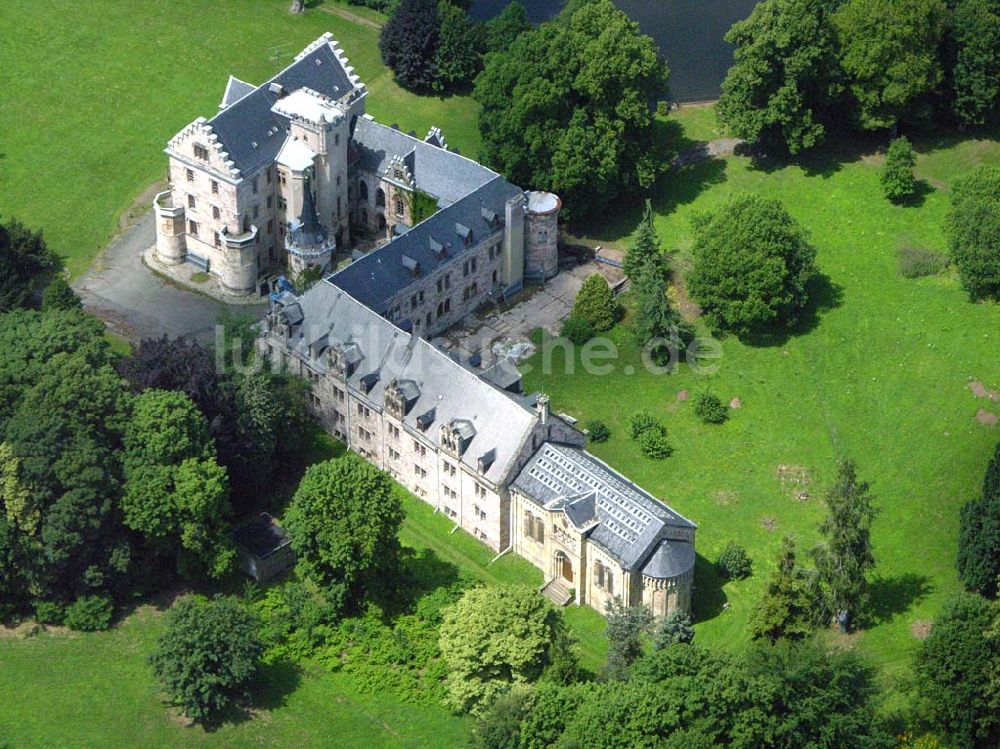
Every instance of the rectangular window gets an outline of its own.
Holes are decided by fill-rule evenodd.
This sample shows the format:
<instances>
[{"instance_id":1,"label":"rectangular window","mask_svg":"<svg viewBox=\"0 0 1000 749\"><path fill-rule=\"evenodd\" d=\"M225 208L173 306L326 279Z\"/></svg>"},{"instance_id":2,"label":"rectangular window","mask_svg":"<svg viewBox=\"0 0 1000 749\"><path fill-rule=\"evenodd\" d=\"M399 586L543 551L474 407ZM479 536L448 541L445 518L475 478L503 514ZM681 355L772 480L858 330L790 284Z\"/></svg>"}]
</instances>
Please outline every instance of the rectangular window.
<instances>
[{"instance_id":1,"label":"rectangular window","mask_svg":"<svg viewBox=\"0 0 1000 749\"><path fill-rule=\"evenodd\" d=\"M342 179L341 175L338 174L336 179L336 183L337 187L341 186Z\"/></svg>"},{"instance_id":2,"label":"rectangular window","mask_svg":"<svg viewBox=\"0 0 1000 749\"><path fill-rule=\"evenodd\" d=\"M214 246L217 248L221 247L221 240L218 232L213 232L213 238Z\"/></svg>"},{"instance_id":3,"label":"rectangular window","mask_svg":"<svg viewBox=\"0 0 1000 749\"><path fill-rule=\"evenodd\" d=\"M208 151L206 147L202 145L198 144L194 144L193 148L195 157L199 159L204 161L208 161L209 157Z\"/></svg>"},{"instance_id":4,"label":"rectangular window","mask_svg":"<svg viewBox=\"0 0 1000 749\"><path fill-rule=\"evenodd\" d=\"M270 166L265 172L266 176L266 180L267 184L271 184L272 182L272 172Z\"/></svg>"},{"instance_id":5,"label":"rectangular window","mask_svg":"<svg viewBox=\"0 0 1000 749\"><path fill-rule=\"evenodd\" d=\"M259 217L259 205L255 204L253 208L253 218L256 219Z\"/></svg>"},{"instance_id":6,"label":"rectangular window","mask_svg":"<svg viewBox=\"0 0 1000 749\"><path fill-rule=\"evenodd\" d=\"M253 194L258 194L259 186L258 178L254 177L252 181L252 190Z\"/></svg>"},{"instance_id":7,"label":"rectangular window","mask_svg":"<svg viewBox=\"0 0 1000 749\"><path fill-rule=\"evenodd\" d=\"M214 206L213 205L212 210L213 219L218 220L221 218L221 214L220 210L218 206Z\"/></svg>"},{"instance_id":8,"label":"rectangular window","mask_svg":"<svg viewBox=\"0 0 1000 749\"><path fill-rule=\"evenodd\" d=\"M196 200L194 195L189 194L187 197L188 197L188 207L191 208L195 208L196 206Z\"/></svg>"},{"instance_id":9,"label":"rectangular window","mask_svg":"<svg viewBox=\"0 0 1000 749\"><path fill-rule=\"evenodd\" d=\"M192 220L189 220L188 227L188 233L193 236L198 237L198 223Z\"/></svg>"},{"instance_id":10,"label":"rectangular window","mask_svg":"<svg viewBox=\"0 0 1000 749\"><path fill-rule=\"evenodd\" d=\"M273 204L273 196L268 194L266 204L269 211L272 208Z\"/></svg>"},{"instance_id":11,"label":"rectangular window","mask_svg":"<svg viewBox=\"0 0 1000 749\"><path fill-rule=\"evenodd\" d=\"M274 223L273 219L268 221L267 227L268 235L273 234L274 227Z\"/></svg>"},{"instance_id":12,"label":"rectangular window","mask_svg":"<svg viewBox=\"0 0 1000 749\"><path fill-rule=\"evenodd\" d=\"M390 459L394 461L398 461L401 457L399 452L392 448L388 448L388 452Z\"/></svg>"},{"instance_id":13,"label":"rectangular window","mask_svg":"<svg viewBox=\"0 0 1000 749\"><path fill-rule=\"evenodd\" d=\"M186 178L188 182L193 182L194 180L194 171L189 168L185 169L186 174Z\"/></svg>"},{"instance_id":14,"label":"rectangular window","mask_svg":"<svg viewBox=\"0 0 1000 749\"><path fill-rule=\"evenodd\" d=\"M218 194L219 190L219 185L217 181L215 180L211 180L211 192L214 194Z\"/></svg>"}]
</instances>

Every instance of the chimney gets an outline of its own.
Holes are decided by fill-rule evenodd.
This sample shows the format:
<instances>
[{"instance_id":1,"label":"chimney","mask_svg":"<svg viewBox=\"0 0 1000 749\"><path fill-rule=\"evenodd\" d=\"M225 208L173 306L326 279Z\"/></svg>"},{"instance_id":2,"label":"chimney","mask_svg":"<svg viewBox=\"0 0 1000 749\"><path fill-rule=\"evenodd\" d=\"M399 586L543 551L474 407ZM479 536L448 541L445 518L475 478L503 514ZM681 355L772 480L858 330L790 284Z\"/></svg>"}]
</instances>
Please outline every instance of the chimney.
<instances>
[{"instance_id":1,"label":"chimney","mask_svg":"<svg viewBox=\"0 0 1000 749\"><path fill-rule=\"evenodd\" d=\"M549 415L549 397L543 393L538 396L536 403L536 408L539 414L541 422L544 426L548 423Z\"/></svg>"}]
</instances>

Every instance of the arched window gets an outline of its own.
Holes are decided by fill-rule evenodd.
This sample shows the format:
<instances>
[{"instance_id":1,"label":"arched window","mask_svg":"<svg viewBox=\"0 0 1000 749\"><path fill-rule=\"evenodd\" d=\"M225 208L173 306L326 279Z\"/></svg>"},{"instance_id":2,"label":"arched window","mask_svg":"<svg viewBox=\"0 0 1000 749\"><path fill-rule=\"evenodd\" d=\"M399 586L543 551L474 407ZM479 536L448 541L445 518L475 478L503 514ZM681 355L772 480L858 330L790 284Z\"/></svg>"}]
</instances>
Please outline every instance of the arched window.
<instances>
[{"instance_id":1,"label":"arched window","mask_svg":"<svg viewBox=\"0 0 1000 749\"><path fill-rule=\"evenodd\" d=\"M535 540L540 543L544 543L544 521L540 518L535 518Z\"/></svg>"},{"instance_id":2,"label":"arched window","mask_svg":"<svg viewBox=\"0 0 1000 749\"><path fill-rule=\"evenodd\" d=\"M385 207L386 203L386 198L384 190L381 188L379 188L376 193L376 206L381 207Z\"/></svg>"},{"instance_id":3,"label":"arched window","mask_svg":"<svg viewBox=\"0 0 1000 749\"><path fill-rule=\"evenodd\" d=\"M524 516L524 536L529 538L533 538L533 529L534 517L531 512L526 512Z\"/></svg>"},{"instance_id":4,"label":"arched window","mask_svg":"<svg viewBox=\"0 0 1000 749\"><path fill-rule=\"evenodd\" d=\"M359 180L359 195L361 200L367 202L369 197L368 188L367 183L363 180Z\"/></svg>"},{"instance_id":5,"label":"arched window","mask_svg":"<svg viewBox=\"0 0 1000 749\"><path fill-rule=\"evenodd\" d=\"M403 217L405 214L405 205L403 200L401 196L395 194L394 199L394 204L395 214L400 217Z\"/></svg>"}]
</instances>

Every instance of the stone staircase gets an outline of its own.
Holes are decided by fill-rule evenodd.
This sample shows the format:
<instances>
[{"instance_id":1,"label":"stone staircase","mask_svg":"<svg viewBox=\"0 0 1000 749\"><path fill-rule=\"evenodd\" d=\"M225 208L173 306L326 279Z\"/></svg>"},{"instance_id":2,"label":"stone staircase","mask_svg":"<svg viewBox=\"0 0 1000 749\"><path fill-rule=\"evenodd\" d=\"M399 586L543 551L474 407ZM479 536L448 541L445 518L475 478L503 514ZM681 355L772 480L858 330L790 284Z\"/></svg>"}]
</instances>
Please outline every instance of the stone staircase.
<instances>
[{"instance_id":1,"label":"stone staircase","mask_svg":"<svg viewBox=\"0 0 1000 749\"><path fill-rule=\"evenodd\" d=\"M562 607L568 605L573 598L573 594L570 589L562 578L557 577L550 580L540 588L540 592L546 597L558 606Z\"/></svg>"}]
</instances>

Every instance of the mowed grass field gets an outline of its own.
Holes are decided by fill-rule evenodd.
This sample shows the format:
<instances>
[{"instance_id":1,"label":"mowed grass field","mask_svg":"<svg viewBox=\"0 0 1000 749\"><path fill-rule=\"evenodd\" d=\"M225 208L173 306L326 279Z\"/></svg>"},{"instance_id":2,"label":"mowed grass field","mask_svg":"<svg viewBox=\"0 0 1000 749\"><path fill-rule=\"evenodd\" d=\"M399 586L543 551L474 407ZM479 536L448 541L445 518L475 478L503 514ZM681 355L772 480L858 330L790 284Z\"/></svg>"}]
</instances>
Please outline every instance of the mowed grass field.
<instances>
[{"instance_id":1,"label":"mowed grass field","mask_svg":"<svg viewBox=\"0 0 1000 749\"><path fill-rule=\"evenodd\" d=\"M74 276L83 272L117 229L120 217L147 187L166 176L166 158L162 151L170 137L198 116L211 117L216 110L229 74L259 84L291 62L297 51L328 30L334 35L369 88L368 111L381 120L424 135L433 124L441 127L450 145L474 156L478 148L477 107L469 98L419 97L400 90L380 61L377 44L380 16L364 9L326 0L299 17L289 15L287 0L146 0L140 3L120 3L109 0L54 0L44 5L21 0L0 2L0 84L4 93L0 113L0 216L14 216L42 231Z\"/></svg>"},{"instance_id":2,"label":"mowed grass field","mask_svg":"<svg viewBox=\"0 0 1000 749\"><path fill-rule=\"evenodd\" d=\"M0 747L11 749L165 747L351 747L433 749L458 749L471 745L469 720L453 715L442 706L406 703L389 692L372 693L360 687L351 675L308 664L299 670L284 666L267 667L250 714L211 731L190 725L166 706L146 660L162 627L163 605L143 605L108 633L78 633L57 629L27 638L24 631L0 630ZM494 553L463 531L452 532L453 524L418 498L398 488L407 516L400 535L403 545L433 558L426 563L491 584L541 585L542 574L524 560L509 554L494 561ZM564 610L584 668L595 674L605 660L604 620L598 613L578 606ZM316 460L343 452L323 439L312 448ZM279 507L287 498L277 497Z\"/></svg>"},{"instance_id":3,"label":"mowed grass field","mask_svg":"<svg viewBox=\"0 0 1000 749\"><path fill-rule=\"evenodd\" d=\"M907 245L946 250L942 229L951 181L977 163L1000 163L1000 143L989 138L919 143L918 173L928 193L919 207L894 207L881 197L877 173L880 157L844 152L821 154L806 165L757 170L742 156L714 160L668 174L654 200L658 234L682 270L690 265L691 217L743 189L779 199L810 232L823 278L813 312L796 333L769 346L750 346L725 337L715 374L698 376L683 364L676 375L651 375L644 368L624 326L610 333L622 352L613 374L600 376L584 373L577 357L575 373L566 374L556 353L553 374L543 374L540 355L532 358L526 386L550 393L554 408L580 418L606 420L614 434L608 443L592 446L594 452L698 524L697 638L704 646L738 648L748 641L748 621L772 571L783 535L794 535L802 558L818 539L816 527L823 514L822 494L833 479L837 457L851 456L873 488L881 513L875 525L874 623L850 642L882 667L890 686L907 674L916 642L910 626L934 618L946 598L959 590L955 566L959 507L976 493L1000 432L975 420L978 408L1000 413L1000 404L974 397L968 385L975 380L1000 389L1000 306L970 303L953 275L907 280L897 272L896 249ZM627 435L628 416L642 408L653 410L666 426L676 453L664 462L647 461ZM709 565L729 539L745 545L754 559L754 575L750 580L720 586ZM704 389L743 403L724 426L704 426L693 413L693 400L679 401L678 392ZM639 215L637 210L606 225L596 239L626 247ZM694 140L710 131L704 110L682 110L676 119ZM794 476L806 476L808 499L797 499Z\"/></svg>"}]
</instances>

